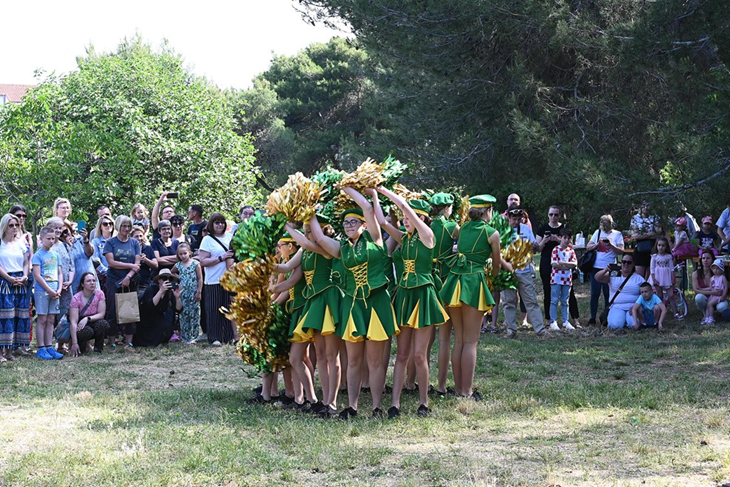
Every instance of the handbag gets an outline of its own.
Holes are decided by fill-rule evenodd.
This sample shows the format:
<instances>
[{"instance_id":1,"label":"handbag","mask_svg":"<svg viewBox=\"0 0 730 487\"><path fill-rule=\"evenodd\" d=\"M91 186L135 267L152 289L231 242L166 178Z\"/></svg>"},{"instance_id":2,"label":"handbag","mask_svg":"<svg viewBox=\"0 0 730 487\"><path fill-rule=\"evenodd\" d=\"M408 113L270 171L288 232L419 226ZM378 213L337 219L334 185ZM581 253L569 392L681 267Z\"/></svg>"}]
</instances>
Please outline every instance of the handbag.
<instances>
[{"instance_id":1,"label":"handbag","mask_svg":"<svg viewBox=\"0 0 730 487\"><path fill-rule=\"evenodd\" d=\"M136 291L130 291L128 287L128 292L115 293L115 300L117 319L117 324L135 323L140 321L140 314L138 297Z\"/></svg>"},{"instance_id":2,"label":"handbag","mask_svg":"<svg viewBox=\"0 0 730 487\"><path fill-rule=\"evenodd\" d=\"M603 310L599 317L599 322L601 326L605 325L607 326L608 319L608 315L611 307L619 293L620 293L629 279L633 274L633 273L626 277L611 299L608 306Z\"/></svg>"},{"instance_id":3,"label":"handbag","mask_svg":"<svg viewBox=\"0 0 730 487\"><path fill-rule=\"evenodd\" d=\"M583 253L578 261L578 269L585 274L589 274L592 270L594 266L597 256L597 248L594 248ZM601 243L600 242L601 231L599 227L597 243Z\"/></svg>"}]
</instances>

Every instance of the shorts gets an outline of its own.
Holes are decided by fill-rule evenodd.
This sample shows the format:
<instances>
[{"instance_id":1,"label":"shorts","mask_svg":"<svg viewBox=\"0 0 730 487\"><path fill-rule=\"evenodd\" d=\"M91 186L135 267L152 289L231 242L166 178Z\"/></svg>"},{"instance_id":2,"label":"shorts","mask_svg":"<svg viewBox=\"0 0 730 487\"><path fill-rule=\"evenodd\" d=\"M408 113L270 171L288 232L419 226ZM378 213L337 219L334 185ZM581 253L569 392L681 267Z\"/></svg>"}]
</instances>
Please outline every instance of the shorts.
<instances>
[{"instance_id":1,"label":"shorts","mask_svg":"<svg viewBox=\"0 0 730 487\"><path fill-rule=\"evenodd\" d=\"M657 324L655 320L654 311L653 309L649 310L645 309L647 308L642 308L642 310L644 317L644 323L642 323L642 326L651 327L657 326Z\"/></svg>"},{"instance_id":2,"label":"shorts","mask_svg":"<svg viewBox=\"0 0 730 487\"><path fill-rule=\"evenodd\" d=\"M45 290L34 290L34 300L37 315L57 315L60 313L59 302L59 298L51 299L50 295Z\"/></svg>"}]
</instances>

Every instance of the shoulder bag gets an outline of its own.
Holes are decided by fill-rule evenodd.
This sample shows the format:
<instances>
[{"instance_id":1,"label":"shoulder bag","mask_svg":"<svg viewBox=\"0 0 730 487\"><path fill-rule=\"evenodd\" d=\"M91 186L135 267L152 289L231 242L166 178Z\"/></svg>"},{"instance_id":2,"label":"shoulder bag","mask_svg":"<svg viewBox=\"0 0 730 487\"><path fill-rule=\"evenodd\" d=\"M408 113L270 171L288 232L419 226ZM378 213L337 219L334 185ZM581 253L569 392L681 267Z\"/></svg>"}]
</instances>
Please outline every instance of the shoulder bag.
<instances>
[{"instance_id":1,"label":"shoulder bag","mask_svg":"<svg viewBox=\"0 0 730 487\"><path fill-rule=\"evenodd\" d=\"M589 274L592 270L594 266L597 256L597 248L593 248L595 249L585 251L581 256L581 257L578 261L578 269L585 274ZM600 227L598 231L598 236L596 244L600 244L600 240L601 232Z\"/></svg>"}]
</instances>

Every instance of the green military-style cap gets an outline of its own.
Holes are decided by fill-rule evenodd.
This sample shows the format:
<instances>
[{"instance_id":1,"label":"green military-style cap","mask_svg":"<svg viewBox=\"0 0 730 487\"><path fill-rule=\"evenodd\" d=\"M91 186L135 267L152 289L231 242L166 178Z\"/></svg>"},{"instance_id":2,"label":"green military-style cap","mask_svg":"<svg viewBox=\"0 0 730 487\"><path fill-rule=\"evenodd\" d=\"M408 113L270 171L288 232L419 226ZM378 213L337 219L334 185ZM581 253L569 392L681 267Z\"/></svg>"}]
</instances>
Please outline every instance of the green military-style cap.
<instances>
[{"instance_id":1,"label":"green military-style cap","mask_svg":"<svg viewBox=\"0 0 730 487\"><path fill-rule=\"evenodd\" d=\"M349 217L356 218L360 220L365 221L362 208L357 207L355 208L347 209L341 213L340 218L341 221Z\"/></svg>"},{"instance_id":2,"label":"green military-style cap","mask_svg":"<svg viewBox=\"0 0 730 487\"><path fill-rule=\"evenodd\" d=\"M484 195L480 195L469 198L469 203L472 208L485 208L492 207L496 201L495 197L485 194Z\"/></svg>"},{"instance_id":3,"label":"green military-style cap","mask_svg":"<svg viewBox=\"0 0 730 487\"><path fill-rule=\"evenodd\" d=\"M441 206L452 205L454 202L454 198L452 194L446 193L436 193L430 198L429 203L434 206Z\"/></svg>"},{"instance_id":4,"label":"green military-style cap","mask_svg":"<svg viewBox=\"0 0 730 487\"><path fill-rule=\"evenodd\" d=\"M408 201L409 206L417 213L415 214L420 214L428 216L431 210L431 205L424 200L418 199Z\"/></svg>"}]
</instances>

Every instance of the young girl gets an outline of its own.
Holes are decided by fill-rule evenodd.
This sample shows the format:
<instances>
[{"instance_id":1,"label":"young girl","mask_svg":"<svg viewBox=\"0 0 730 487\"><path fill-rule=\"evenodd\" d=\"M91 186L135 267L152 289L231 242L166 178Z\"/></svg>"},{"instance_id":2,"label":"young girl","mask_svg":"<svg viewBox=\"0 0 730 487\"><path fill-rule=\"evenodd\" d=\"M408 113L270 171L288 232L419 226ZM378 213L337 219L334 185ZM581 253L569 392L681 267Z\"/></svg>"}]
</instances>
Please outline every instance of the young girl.
<instances>
[{"instance_id":1,"label":"young girl","mask_svg":"<svg viewBox=\"0 0 730 487\"><path fill-rule=\"evenodd\" d=\"M180 317L180 324L182 339L185 344L192 344L194 339L198 336L200 321L200 305L203 282L202 270L198 261L193 259L190 245L186 243L180 243L177 249L177 256L180 261L173 265L172 273L180 275L180 285L182 288L182 293L181 297L183 308Z\"/></svg>"},{"instance_id":2,"label":"young girl","mask_svg":"<svg viewBox=\"0 0 730 487\"><path fill-rule=\"evenodd\" d=\"M687 222L685 217L680 217L675 222L676 227L675 228L674 244L672 248L672 255L675 257L691 257L697 255L697 249L693 243L689 239L687 232Z\"/></svg>"},{"instance_id":3,"label":"young girl","mask_svg":"<svg viewBox=\"0 0 730 487\"><path fill-rule=\"evenodd\" d=\"M650 268L650 282L655 288L658 296L663 300L668 299L670 302L672 310L677 320L682 320L683 316L677 312L676 304L673 299L673 284L674 280L673 271L673 258L669 250L670 247L669 242L665 237L658 237L652 253ZM664 292L668 295L664 298Z\"/></svg>"},{"instance_id":4,"label":"young girl","mask_svg":"<svg viewBox=\"0 0 730 487\"><path fill-rule=\"evenodd\" d=\"M133 207L131 213L130 218L131 216L133 226L138 225L143 227L146 234L149 230L150 222L148 217L148 213L145 207L142 203L136 203Z\"/></svg>"},{"instance_id":5,"label":"young girl","mask_svg":"<svg viewBox=\"0 0 730 487\"><path fill-rule=\"evenodd\" d=\"M701 324L715 324L714 314L716 306L720 303L724 301L727 295L728 287L728 283L724 273L724 263L722 259L715 259L711 267L713 274L711 278L711 290L712 294L708 300L704 318Z\"/></svg>"}]
</instances>

